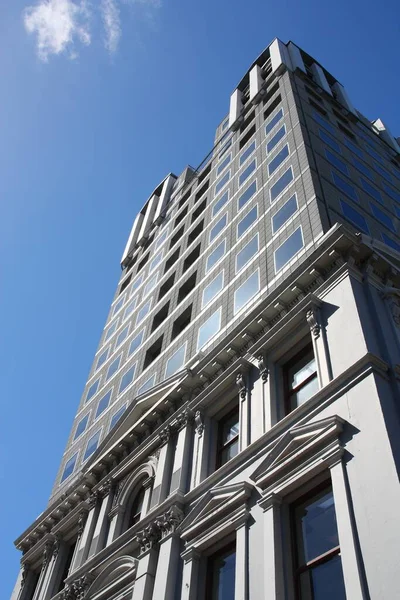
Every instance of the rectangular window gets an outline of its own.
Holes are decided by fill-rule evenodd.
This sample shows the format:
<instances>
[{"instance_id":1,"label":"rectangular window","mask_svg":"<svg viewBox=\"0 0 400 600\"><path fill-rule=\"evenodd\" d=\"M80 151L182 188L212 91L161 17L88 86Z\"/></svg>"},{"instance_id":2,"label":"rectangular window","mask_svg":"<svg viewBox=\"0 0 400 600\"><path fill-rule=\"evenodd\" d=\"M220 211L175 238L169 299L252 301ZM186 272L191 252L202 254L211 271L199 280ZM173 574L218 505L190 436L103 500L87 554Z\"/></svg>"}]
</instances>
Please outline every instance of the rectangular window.
<instances>
[{"instance_id":1,"label":"rectangular window","mask_svg":"<svg viewBox=\"0 0 400 600\"><path fill-rule=\"evenodd\" d=\"M128 304L125 309L123 319L124 320L135 310L137 303L138 298L136 295Z\"/></svg>"},{"instance_id":2,"label":"rectangular window","mask_svg":"<svg viewBox=\"0 0 400 600\"><path fill-rule=\"evenodd\" d=\"M207 561L207 585L206 596L207 600L233 600L235 596L235 580L236 558L235 546L230 546L210 556Z\"/></svg>"},{"instance_id":3,"label":"rectangular window","mask_svg":"<svg viewBox=\"0 0 400 600\"><path fill-rule=\"evenodd\" d=\"M393 179L388 171L384 169L380 166L379 165L375 165L375 168L378 173L385 179L390 182L393 182Z\"/></svg>"},{"instance_id":4,"label":"rectangular window","mask_svg":"<svg viewBox=\"0 0 400 600\"><path fill-rule=\"evenodd\" d=\"M230 178L231 172L229 169L219 180L216 184L215 187L214 195L215 197L228 182Z\"/></svg>"},{"instance_id":5,"label":"rectangular window","mask_svg":"<svg viewBox=\"0 0 400 600\"><path fill-rule=\"evenodd\" d=\"M217 200L212 209L212 216L214 217L223 207L227 202L229 198L229 190L228 190Z\"/></svg>"},{"instance_id":6,"label":"rectangular window","mask_svg":"<svg viewBox=\"0 0 400 600\"><path fill-rule=\"evenodd\" d=\"M296 597L300 600L325 600L329 597L336 600L346 600L346 594L343 575L333 494L330 486L308 495L292 505L291 510L295 548L295 581Z\"/></svg>"},{"instance_id":7,"label":"rectangular window","mask_svg":"<svg viewBox=\"0 0 400 600\"><path fill-rule=\"evenodd\" d=\"M223 286L224 276L224 272L222 271L204 288L202 298L202 309L214 299L218 293L222 290Z\"/></svg>"},{"instance_id":8,"label":"rectangular window","mask_svg":"<svg viewBox=\"0 0 400 600\"><path fill-rule=\"evenodd\" d=\"M295 194L272 216L272 228L274 234L295 214L298 209L296 194Z\"/></svg>"},{"instance_id":9,"label":"rectangular window","mask_svg":"<svg viewBox=\"0 0 400 600\"><path fill-rule=\"evenodd\" d=\"M96 368L97 371L106 361L108 357L109 349L108 347L99 357L97 361Z\"/></svg>"},{"instance_id":10,"label":"rectangular window","mask_svg":"<svg viewBox=\"0 0 400 600\"><path fill-rule=\"evenodd\" d=\"M222 172L229 164L231 160L231 154L230 154L218 165L217 169L216 174L218 177Z\"/></svg>"},{"instance_id":11,"label":"rectangular window","mask_svg":"<svg viewBox=\"0 0 400 600\"><path fill-rule=\"evenodd\" d=\"M400 203L400 193L394 190L389 186L385 183L383 181L382 186L383 188L386 193L394 200Z\"/></svg>"},{"instance_id":12,"label":"rectangular window","mask_svg":"<svg viewBox=\"0 0 400 600\"><path fill-rule=\"evenodd\" d=\"M143 365L143 370L145 369L158 358L162 351L163 335L161 335L148 349L146 352Z\"/></svg>"},{"instance_id":13,"label":"rectangular window","mask_svg":"<svg viewBox=\"0 0 400 600\"><path fill-rule=\"evenodd\" d=\"M293 180L293 171L291 166L285 172L270 189L270 195L271 203L273 203L277 198L290 184Z\"/></svg>"},{"instance_id":14,"label":"rectangular window","mask_svg":"<svg viewBox=\"0 0 400 600\"><path fill-rule=\"evenodd\" d=\"M239 451L239 407L234 407L236 408L218 422L218 428L217 450L216 465L218 468L227 463L231 459L237 455Z\"/></svg>"},{"instance_id":15,"label":"rectangular window","mask_svg":"<svg viewBox=\"0 0 400 600\"><path fill-rule=\"evenodd\" d=\"M259 238L258 233L243 247L243 249L238 252L236 256L236 273L240 271L256 254L259 248Z\"/></svg>"},{"instance_id":16,"label":"rectangular window","mask_svg":"<svg viewBox=\"0 0 400 600\"><path fill-rule=\"evenodd\" d=\"M298 227L287 239L274 253L275 265L275 271L277 272L281 269L302 249L304 245L301 227Z\"/></svg>"},{"instance_id":17,"label":"rectangular window","mask_svg":"<svg viewBox=\"0 0 400 600\"><path fill-rule=\"evenodd\" d=\"M209 342L219 331L221 327L221 320L222 308L220 308L212 314L200 327L198 331L197 350L199 350Z\"/></svg>"},{"instance_id":18,"label":"rectangular window","mask_svg":"<svg viewBox=\"0 0 400 600\"><path fill-rule=\"evenodd\" d=\"M372 203L370 203L371 209L372 212L376 219L377 219L383 224L387 227L393 232L396 233L396 229L393 222L390 217L377 206Z\"/></svg>"},{"instance_id":19,"label":"rectangular window","mask_svg":"<svg viewBox=\"0 0 400 600\"><path fill-rule=\"evenodd\" d=\"M61 479L61 483L67 479L73 472L75 468L76 463L78 454L77 453L71 457L66 463L64 469Z\"/></svg>"},{"instance_id":20,"label":"rectangular window","mask_svg":"<svg viewBox=\"0 0 400 600\"><path fill-rule=\"evenodd\" d=\"M283 367L286 407L286 412L289 413L305 402L315 394L319 388L316 363L313 351L312 344L309 344Z\"/></svg>"},{"instance_id":21,"label":"rectangular window","mask_svg":"<svg viewBox=\"0 0 400 600\"><path fill-rule=\"evenodd\" d=\"M242 154L240 155L239 160L239 166L242 166L248 158L252 155L255 150L256 146L256 143L254 139L252 142Z\"/></svg>"},{"instance_id":22,"label":"rectangular window","mask_svg":"<svg viewBox=\"0 0 400 600\"><path fill-rule=\"evenodd\" d=\"M110 327L107 331L104 338L104 342L108 340L113 334L117 328L119 321L119 319L117 319Z\"/></svg>"},{"instance_id":23,"label":"rectangular window","mask_svg":"<svg viewBox=\"0 0 400 600\"><path fill-rule=\"evenodd\" d=\"M186 343L180 347L171 357L167 362L165 372L165 379L172 376L182 368L185 362L186 347L187 345Z\"/></svg>"},{"instance_id":24,"label":"rectangular window","mask_svg":"<svg viewBox=\"0 0 400 600\"><path fill-rule=\"evenodd\" d=\"M384 243L393 249L400 253L400 244L399 244L384 233L382 233L382 239Z\"/></svg>"},{"instance_id":25,"label":"rectangular window","mask_svg":"<svg viewBox=\"0 0 400 600\"><path fill-rule=\"evenodd\" d=\"M140 333L135 336L132 340L129 347L128 356L130 356L139 348L142 343L144 334L144 328Z\"/></svg>"},{"instance_id":26,"label":"rectangular window","mask_svg":"<svg viewBox=\"0 0 400 600\"><path fill-rule=\"evenodd\" d=\"M122 376L120 384L118 393L122 393L132 382L134 378L136 369L136 363L130 368L129 368L127 372Z\"/></svg>"},{"instance_id":27,"label":"rectangular window","mask_svg":"<svg viewBox=\"0 0 400 600\"><path fill-rule=\"evenodd\" d=\"M99 385L100 379L97 379L89 388L86 398L85 403L89 401L96 393L98 389Z\"/></svg>"},{"instance_id":28,"label":"rectangular window","mask_svg":"<svg viewBox=\"0 0 400 600\"><path fill-rule=\"evenodd\" d=\"M363 178L360 178L362 186L365 192L372 196L374 199L382 204L384 204L382 197L379 191Z\"/></svg>"},{"instance_id":29,"label":"rectangular window","mask_svg":"<svg viewBox=\"0 0 400 600\"><path fill-rule=\"evenodd\" d=\"M76 440L86 429L88 423L89 415L90 414L87 414L80 420L77 426L74 437L73 439Z\"/></svg>"},{"instance_id":30,"label":"rectangular window","mask_svg":"<svg viewBox=\"0 0 400 600\"><path fill-rule=\"evenodd\" d=\"M120 419L126 410L126 405L124 405L115 413L114 414L111 419L109 430L113 429L113 428L117 423Z\"/></svg>"},{"instance_id":31,"label":"rectangular window","mask_svg":"<svg viewBox=\"0 0 400 600\"><path fill-rule=\"evenodd\" d=\"M124 341L128 335L129 329L129 325L123 329L117 337L115 348L119 347Z\"/></svg>"},{"instance_id":32,"label":"rectangular window","mask_svg":"<svg viewBox=\"0 0 400 600\"><path fill-rule=\"evenodd\" d=\"M364 158L362 157L364 156L362 150L355 144L350 140L348 138L344 138L344 142L347 147L355 154L360 158Z\"/></svg>"},{"instance_id":33,"label":"rectangular window","mask_svg":"<svg viewBox=\"0 0 400 600\"><path fill-rule=\"evenodd\" d=\"M135 290L140 286L143 280L143 275L139 276L136 281L132 284L130 294L131 292L131 296Z\"/></svg>"},{"instance_id":34,"label":"rectangular window","mask_svg":"<svg viewBox=\"0 0 400 600\"><path fill-rule=\"evenodd\" d=\"M335 135L336 132L334 126L330 123L322 116L316 111L313 111L313 117L318 123L332 134Z\"/></svg>"},{"instance_id":35,"label":"rectangular window","mask_svg":"<svg viewBox=\"0 0 400 600\"><path fill-rule=\"evenodd\" d=\"M229 124L229 119L226 119L223 123L221 129L223 131L225 131L227 128Z\"/></svg>"},{"instance_id":36,"label":"rectangular window","mask_svg":"<svg viewBox=\"0 0 400 600\"><path fill-rule=\"evenodd\" d=\"M162 251L158 253L151 262L149 268L149 272L153 271L158 265L161 261L162 259L163 253Z\"/></svg>"},{"instance_id":37,"label":"rectangular window","mask_svg":"<svg viewBox=\"0 0 400 600\"><path fill-rule=\"evenodd\" d=\"M353 163L356 168L367 177L372 180L374 180L374 177L372 173L368 167L363 163L357 159L358 158L353 157Z\"/></svg>"},{"instance_id":38,"label":"rectangular window","mask_svg":"<svg viewBox=\"0 0 400 600\"><path fill-rule=\"evenodd\" d=\"M270 177L282 163L288 158L289 154L289 147L287 143L278 153L268 164L268 173Z\"/></svg>"},{"instance_id":39,"label":"rectangular window","mask_svg":"<svg viewBox=\"0 0 400 600\"><path fill-rule=\"evenodd\" d=\"M110 379L118 370L120 364L121 356L120 354L112 363L111 363L107 371L106 380L106 381Z\"/></svg>"},{"instance_id":40,"label":"rectangular window","mask_svg":"<svg viewBox=\"0 0 400 600\"><path fill-rule=\"evenodd\" d=\"M95 416L95 419L103 413L107 408L110 402L112 390L110 390L101 398L98 404L97 409Z\"/></svg>"},{"instance_id":41,"label":"rectangular window","mask_svg":"<svg viewBox=\"0 0 400 600\"><path fill-rule=\"evenodd\" d=\"M183 267L183 271L185 274L188 270L195 262L199 257L201 248L201 242L186 258L184 261Z\"/></svg>"},{"instance_id":42,"label":"rectangular window","mask_svg":"<svg viewBox=\"0 0 400 600\"><path fill-rule=\"evenodd\" d=\"M179 289L178 293L177 304L178 304L188 297L188 296L195 287L197 278L197 271L195 271L184 283Z\"/></svg>"},{"instance_id":43,"label":"rectangular window","mask_svg":"<svg viewBox=\"0 0 400 600\"><path fill-rule=\"evenodd\" d=\"M272 130L280 121L283 117L283 110L281 107L278 112L272 117L270 121L266 124L265 129L266 135L268 135Z\"/></svg>"},{"instance_id":44,"label":"rectangular window","mask_svg":"<svg viewBox=\"0 0 400 600\"><path fill-rule=\"evenodd\" d=\"M138 396L144 393L153 387L155 383L156 375L157 374L153 374L150 378L146 380L144 384L142 384L137 391L137 396Z\"/></svg>"},{"instance_id":45,"label":"rectangular window","mask_svg":"<svg viewBox=\"0 0 400 600\"><path fill-rule=\"evenodd\" d=\"M249 165L244 169L240 175L238 180L239 184L239 187L247 180L254 171L256 167L256 159L253 159Z\"/></svg>"},{"instance_id":46,"label":"rectangular window","mask_svg":"<svg viewBox=\"0 0 400 600\"><path fill-rule=\"evenodd\" d=\"M351 206L347 203L340 199L340 202L343 214L347 220L351 222L354 226L364 233L369 234L369 230L366 219L365 220L364 216L357 211Z\"/></svg>"},{"instance_id":47,"label":"rectangular window","mask_svg":"<svg viewBox=\"0 0 400 600\"><path fill-rule=\"evenodd\" d=\"M173 273L161 286L159 289L159 293L158 300L159 301L166 295L173 286L175 281L175 273Z\"/></svg>"},{"instance_id":48,"label":"rectangular window","mask_svg":"<svg viewBox=\"0 0 400 600\"><path fill-rule=\"evenodd\" d=\"M113 316L119 311L123 304L125 300L125 295L120 298L120 299L115 305L113 309L112 316Z\"/></svg>"},{"instance_id":49,"label":"rectangular window","mask_svg":"<svg viewBox=\"0 0 400 600\"><path fill-rule=\"evenodd\" d=\"M259 270L257 270L239 287L237 289L234 294L234 315L238 312L259 292L260 288L260 281Z\"/></svg>"},{"instance_id":50,"label":"rectangular window","mask_svg":"<svg viewBox=\"0 0 400 600\"><path fill-rule=\"evenodd\" d=\"M174 322L172 329L171 340L172 340L176 337L189 325L191 321L192 311L192 306L194 305L189 305L179 316Z\"/></svg>"},{"instance_id":51,"label":"rectangular window","mask_svg":"<svg viewBox=\"0 0 400 600\"><path fill-rule=\"evenodd\" d=\"M144 319L149 312L150 311L151 303L151 298L150 300L146 302L138 312L136 319L136 326Z\"/></svg>"},{"instance_id":52,"label":"rectangular window","mask_svg":"<svg viewBox=\"0 0 400 600\"><path fill-rule=\"evenodd\" d=\"M383 159L378 152L377 152L369 146L365 148L368 154L380 163L383 164L384 164L384 160Z\"/></svg>"},{"instance_id":53,"label":"rectangular window","mask_svg":"<svg viewBox=\"0 0 400 600\"><path fill-rule=\"evenodd\" d=\"M143 292L143 298L149 294L156 286L158 281L159 276L159 272L158 272L152 276L148 281L145 286Z\"/></svg>"},{"instance_id":54,"label":"rectangular window","mask_svg":"<svg viewBox=\"0 0 400 600\"><path fill-rule=\"evenodd\" d=\"M257 182L255 179L244 192L239 196L238 201L238 210L240 210L251 198L256 192L257 190Z\"/></svg>"},{"instance_id":55,"label":"rectangular window","mask_svg":"<svg viewBox=\"0 0 400 600\"><path fill-rule=\"evenodd\" d=\"M227 212L223 217L222 216L210 231L209 239L209 243L211 243L223 230L226 227L227 223Z\"/></svg>"},{"instance_id":56,"label":"rectangular window","mask_svg":"<svg viewBox=\"0 0 400 600\"><path fill-rule=\"evenodd\" d=\"M344 180L336 173L332 170L332 175L333 181L337 188L339 189L353 200L356 202L359 202L357 194L355 188Z\"/></svg>"},{"instance_id":57,"label":"rectangular window","mask_svg":"<svg viewBox=\"0 0 400 600\"><path fill-rule=\"evenodd\" d=\"M233 138L230 138L222 147L219 153L219 156L217 157L221 158L226 152L232 144Z\"/></svg>"},{"instance_id":58,"label":"rectangular window","mask_svg":"<svg viewBox=\"0 0 400 600\"><path fill-rule=\"evenodd\" d=\"M206 262L206 273L224 256L226 249L226 240L224 239L209 255Z\"/></svg>"},{"instance_id":59,"label":"rectangular window","mask_svg":"<svg viewBox=\"0 0 400 600\"><path fill-rule=\"evenodd\" d=\"M341 149L339 144L330 136L323 130L319 128L319 135L322 141L326 143L328 145L334 150L338 153L341 154Z\"/></svg>"},{"instance_id":60,"label":"rectangular window","mask_svg":"<svg viewBox=\"0 0 400 600\"><path fill-rule=\"evenodd\" d=\"M336 157L333 153L326 149L325 150L325 154L327 159L330 163L330 164L334 166L345 175L348 176L349 174L347 166L343 161Z\"/></svg>"},{"instance_id":61,"label":"rectangular window","mask_svg":"<svg viewBox=\"0 0 400 600\"><path fill-rule=\"evenodd\" d=\"M163 244L166 239L168 235L168 229L166 229L157 239L155 243L155 248L156 250Z\"/></svg>"},{"instance_id":62,"label":"rectangular window","mask_svg":"<svg viewBox=\"0 0 400 600\"><path fill-rule=\"evenodd\" d=\"M257 220L258 216L258 205L255 205L246 215L245 217L238 222L237 229L237 238L239 239L251 226Z\"/></svg>"},{"instance_id":63,"label":"rectangular window","mask_svg":"<svg viewBox=\"0 0 400 600\"><path fill-rule=\"evenodd\" d=\"M86 447L85 453L82 461L86 461L96 450L97 449L100 437L101 430L100 430L94 434L89 440Z\"/></svg>"},{"instance_id":64,"label":"rectangular window","mask_svg":"<svg viewBox=\"0 0 400 600\"><path fill-rule=\"evenodd\" d=\"M285 123L276 133L267 144L266 147L267 154L269 154L274 148L283 138L286 134L286 128Z\"/></svg>"}]
</instances>

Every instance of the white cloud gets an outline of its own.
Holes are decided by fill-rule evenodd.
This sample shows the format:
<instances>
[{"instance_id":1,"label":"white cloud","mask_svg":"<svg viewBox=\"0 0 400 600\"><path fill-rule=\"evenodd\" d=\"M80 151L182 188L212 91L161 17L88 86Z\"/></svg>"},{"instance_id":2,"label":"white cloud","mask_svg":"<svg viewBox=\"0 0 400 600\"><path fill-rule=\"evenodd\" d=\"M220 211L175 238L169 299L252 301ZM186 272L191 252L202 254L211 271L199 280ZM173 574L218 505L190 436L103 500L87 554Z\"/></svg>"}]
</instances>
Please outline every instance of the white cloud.
<instances>
[{"instance_id":1,"label":"white cloud","mask_svg":"<svg viewBox=\"0 0 400 600\"><path fill-rule=\"evenodd\" d=\"M105 32L105 46L108 51L112 53L116 51L121 35L120 12L115 0L102 0L101 5L102 16Z\"/></svg>"},{"instance_id":2,"label":"white cloud","mask_svg":"<svg viewBox=\"0 0 400 600\"><path fill-rule=\"evenodd\" d=\"M71 0L41 0L34 6L28 7L24 12L24 24L28 33L36 34L38 56L42 60L47 62L49 55L56 55L66 52L72 58L76 58L75 42L79 41L85 45L89 45L91 41L89 26L90 14L86 0L82 0L78 3Z\"/></svg>"}]
</instances>

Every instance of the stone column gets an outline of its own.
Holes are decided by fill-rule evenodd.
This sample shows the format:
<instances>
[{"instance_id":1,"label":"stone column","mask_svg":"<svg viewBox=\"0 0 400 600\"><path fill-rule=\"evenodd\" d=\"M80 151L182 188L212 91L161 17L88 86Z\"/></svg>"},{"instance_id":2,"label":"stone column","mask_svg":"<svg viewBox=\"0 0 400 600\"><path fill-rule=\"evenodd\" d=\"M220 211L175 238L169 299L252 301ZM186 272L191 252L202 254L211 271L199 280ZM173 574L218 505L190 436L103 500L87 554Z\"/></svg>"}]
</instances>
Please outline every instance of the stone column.
<instances>
[{"instance_id":1,"label":"stone column","mask_svg":"<svg viewBox=\"0 0 400 600\"><path fill-rule=\"evenodd\" d=\"M258 504L264 509L264 584L263 597L269 599L280 600L284 600L283 558L282 547L281 510L282 498L272 493L262 499Z\"/></svg>"},{"instance_id":2,"label":"stone column","mask_svg":"<svg viewBox=\"0 0 400 600\"><path fill-rule=\"evenodd\" d=\"M241 451L249 445L250 441L250 391L249 391L246 379L246 375L241 372L236 375L236 383L239 389L239 429L240 427L239 436L239 451Z\"/></svg>"},{"instance_id":3,"label":"stone column","mask_svg":"<svg viewBox=\"0 0 400 600\"><path fill-rule=\"evenodd\" d=\"M160 439L163 444L160 449L159 458L154 483L153 491L151 499L151 508L152 508L160 503L168 496L173 456L172 442L171 437L173 433L171 426L167 426L159 434Z\"/></svg>"},{"instance_id":4,"label":"stone column","mask_svg":"<svg viewBox=\"0 0 400 600\"><path fill-rule=\"evenodd\" d=\"M89 558L100 551L105 545L109 527L109 519L108 514L111 508L113 496L112 491L112 481L108 479L99 491L101 502L90 545L87 557Z\"/></svg>"},{"instance_id":5,"label":"stone column","mask_svg":"<svg viewBox=\"0 0 400 600\"><path fill-rule=\"evenodd\" d=\"M192 489L198 485L207 475L207 474L209 439L209 427L205 427L206 419L203 414L199 409L195 414L195 434L192 461L192 472L190 485L190 489Z\"/></svg>"},{"instance_id":6,"label":"stone column","mask_svg":"<svg viewBox=\"0 0 400 600\"><path fill-rule=\"evenodd\" d=\"M182 553L181 556L184 561L182 581L181 600L197 600L198 596L198 586L199 568L200 554L192 548Z\"/></svg>"},{"instance_id":7,"label":"stone column","mask_svg":"<svg viewBox=\"0 0 400 600\"><path fill-rule=\"evenodd\" d=\"M320 388L328 384L333 379L332 370L328 347L325 329L321 325L321 318L320 309L316 306L312 306L306 314L306 318L311 331L314 354L316 361L319 384Z\"/></svg>"},{"instance_id":8,"label":"stone column","mask_svg":"<svg viewBox=\"0 0 400 600\"><path fill-rule=\"evenodd\" d=\"M60 575L60 570L62 566L66 551L65 544L63 544L58 534L57 533L55 540L52 545L52 550L46 575L43 585L40 600L49 600L54 594L54 589Z\"/></svg>"},{"instance_id":9,"label":"stone column","mask_svg":"<svg viewBox=\"0 0 400 600\"><path fill-rule=\"evenodd\" d=\"M49 573L49 569L51 561L53 548L53 540L49 540L45 543L45 547L43 553L43 559L41 571L37 585L34 593L31 600L39 600L39 598L42 598L43 593L44 593L48 583Z\"/></svg>"},{"instance_id":10,"label":"stone column","mask_svg":"<svg viewBox=\"0 0 400 600\"><path fill-rule=\"evenodd\" d=\"M235 579L235 600L248 600L248 570L247 566L248 562L248 542L247 519L236 529L236 556Z\"/></svg>"},{"instance_id":11,"label":"stone column","mask_svg":"<svg viewBox=\"0 0 400 600\"><path fill-rule=\"evenodd\" d=\"M98 511L97 501L98 499L97 494L92 494L88 499L87 503L89 510L88 512L82 511L79 516L78 537L74 555L71 563L70 574L74 572L77 568L83 564L87 557L95 525Z\"/></svg>"},{"instance_id":12,"label":"stone column","mask_svg":"<svg viewBox=\"0 0 400 600\"><path fill-rule=\"evenodd\" d=\"M176 596L176 584L178 569L180 558L180 541L179 536L176 532L176 529L183 519L184 515L182 510L178 507L174 505L161 517L155 521L161 531L161 539L154 588L153 599L159 598L165 600L174 600Z\"/></svg>"},{"instance_id":13,"label":"stone column","mask_svg":"<svg viewBox=\"0 0 400 600\"><path fill-rule=\"evenodd\" d=\"M193 412L187 410L177 416L178 428L177 439L172 470L171 483L169 492L171 493L177 491L184 493L186 493L188 486L188 474L191 458L191 449L193 437L192 423L194 418Z\"/></svg>"},{"instance_id":14,"label":"stone column","mask_svg":"<svg viewBox=\"0 0 400 600\"><path fill-rule=\"evenodd\" d=\"M140 554L138 559L138 563L134 591L133 590L132 600L152 600L158 554L157 545L160 538L160 531L158 527L155 523L151 523L143 530L136 535L140 545Z\"/></svg>"},{"instance_id":15,"label":"stone column","mask_svg":"<svg viewBox=\"0 0 400 600\"><path fill-rule=\"evenodd\" d=\"M35 574L30 568L29 563L22 563L21 568L19 580L20 580L20 588L17 596L18 600L31 600L39 582L35 579Z\"/></svg>"}]
</instances>

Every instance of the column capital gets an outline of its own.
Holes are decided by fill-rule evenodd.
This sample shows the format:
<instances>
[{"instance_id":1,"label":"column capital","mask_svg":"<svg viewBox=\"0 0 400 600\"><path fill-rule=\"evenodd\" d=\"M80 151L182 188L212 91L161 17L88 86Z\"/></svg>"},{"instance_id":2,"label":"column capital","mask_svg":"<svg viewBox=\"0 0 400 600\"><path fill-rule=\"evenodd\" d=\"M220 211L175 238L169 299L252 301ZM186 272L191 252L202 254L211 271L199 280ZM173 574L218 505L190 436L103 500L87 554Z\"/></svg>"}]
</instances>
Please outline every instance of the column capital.
<instances>
[{"instance_id":1,"label":"column capital","mask_svg":"<svg viewBox=\"0 0 400 600\"><path fill-rule=\"evenodd\" d=\"M181 557L184 561L186 563L199 561L201 557L201 553L195 548L193 547L189 547L191 548L186 549L181 553Z\"/></svg>"},{"instance_id":2,"label":"column capital","mask_svg":"<svg viewBox=\"0 0 400 600\"><path fill-rule=\"evenodd\" d=\"M270 509L275 507L279 507L282 503L282 497L278 494L277 494L273 492L262 497L262 499L257 503L260 505L264 512L268 511Z\"/></svg>"},{"instance_id":3,"label":"column capital","mask_svg":"<svg viewBox=\"0 0 400 600\"><path fill-rule=\"evenodd\" d=\"M175 533L178 527L184 518L184 513L181 508L176 505L172 505L167 511L155 520L155 524L158 526L161 532L161 539L163 539L169 535Z\"/></svg>"}]
</instances>

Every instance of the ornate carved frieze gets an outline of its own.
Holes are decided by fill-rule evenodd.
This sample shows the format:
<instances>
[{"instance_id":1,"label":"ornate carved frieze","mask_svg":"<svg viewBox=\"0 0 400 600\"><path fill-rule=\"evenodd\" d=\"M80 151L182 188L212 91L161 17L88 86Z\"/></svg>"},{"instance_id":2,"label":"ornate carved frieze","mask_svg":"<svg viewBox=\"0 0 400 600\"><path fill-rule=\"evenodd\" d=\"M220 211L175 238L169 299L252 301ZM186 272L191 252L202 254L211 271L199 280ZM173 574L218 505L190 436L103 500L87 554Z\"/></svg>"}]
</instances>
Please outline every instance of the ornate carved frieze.
<instances>
[{"instance_id":1,"label":"ornate carved frieze","mask_svg":"<svg viewBox=\"0 0 400 600\"><path fill-rule=\"evenodd\" d=\"M236 376L236 385L238 386L239 390L239 394L241 399L245 399L247 394L247 389L246 382L244 376L240 371Z\"/></svg>"},{"instance_id":2,"label":"ornate carved frieze","mask_svg":"<svg viewBox=\"0 0 400 600\"><path fill-rule=\"evenodd\" d=\"M90 574L85 574L71 583L66 585L60 596L62 600L83 600L86 596L88 590L94 579L94 576Z\"/></svg>"},{"instance_id":3,"label":"ornate carved frieze","mask_svg":"<svg viewBox=\"0 0 400 600\"><path fill-rule=\"evenodd\" d=\"M162 539L171 533L174 533L184 518L184 514L182 510L176 505L172 505L168 511L156 519L155 523L159 528L161 532Z\"/></svg>"},{"instance_id":4,"label":"ornate carved frieze","mask_svg":"<svg viewBox=\"0 0 400 600\"><path fill-rule=\"evenodd\" d=\"M178 415L176 419L177 423L177 428L178 430L183 428L193 421L194 417L194 415L192 411L188 408L187 407L184 411L179 414Z\"/></svg>"},{"instance_id":5,"label":"ornate carved frieze","mask_svg":"<svg viewBox=\"0 0 400 600\"><path fill-rule=\"evenodd\" d=\"M136 538L139 543L140 547L140 552L143 553L151 549L157 544L161 537L161 531L158 525L154 522L155 523L151 523L142 530L137 533Z\"/></svg>"}]
</instances>

